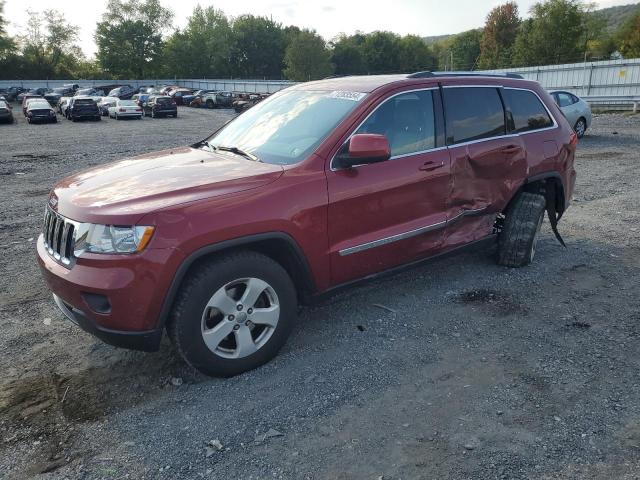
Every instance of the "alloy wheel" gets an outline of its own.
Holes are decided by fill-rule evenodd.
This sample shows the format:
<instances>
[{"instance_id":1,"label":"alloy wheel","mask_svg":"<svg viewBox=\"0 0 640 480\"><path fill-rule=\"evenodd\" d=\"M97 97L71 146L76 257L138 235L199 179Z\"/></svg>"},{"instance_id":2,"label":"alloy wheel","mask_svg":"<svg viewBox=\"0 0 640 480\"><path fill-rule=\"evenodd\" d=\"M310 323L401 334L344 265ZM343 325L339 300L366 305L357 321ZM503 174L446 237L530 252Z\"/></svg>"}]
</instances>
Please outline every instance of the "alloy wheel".
<instances>
[{"instance_id":1,"label":"alloy wheel","mask_svg":"<svg viewBox=\"0 0 640 480\"><path fill-rule=\"evenodd\" d=\"M273 334L277 326L280 316L280 304L275 290L266 282L257 278L241 278L228 283L216 291L205 306L202 316L202 337L208 348L215 354L224 358L235 359L246 357L254 353L266 344Z\"/></svg>"}]
</instances>

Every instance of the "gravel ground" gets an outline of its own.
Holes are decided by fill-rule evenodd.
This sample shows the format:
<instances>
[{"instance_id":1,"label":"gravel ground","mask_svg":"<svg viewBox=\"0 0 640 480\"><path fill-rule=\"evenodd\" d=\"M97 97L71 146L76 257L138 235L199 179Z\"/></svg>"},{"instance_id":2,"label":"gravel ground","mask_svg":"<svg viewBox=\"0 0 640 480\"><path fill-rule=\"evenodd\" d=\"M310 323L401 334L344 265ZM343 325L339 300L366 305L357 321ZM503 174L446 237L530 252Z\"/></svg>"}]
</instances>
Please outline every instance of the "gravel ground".
<instances>
[{"instance_id":1,"label":"gravel ground","mask_svg":"<svg viewBox=\"0 0 640 480\"><path fill-rule=\"evenodd\" d=\"M568 249L560 247L545 224L534 264L521 270L497 267L491 249L444 258L405 273L358 287L303 310L293 336L275 361L255 371L227 380L205 378L184 366L166 341L159 353L147 354L114 349L82 332L59 315L40 276L35 259L35 246L47 193L56 180L79 169L155 149L194 142L234 115L229 111L182 109L178 119L100 122L31 126L21 120L13 126L1 126L0 168L2 213L0 238L0 478L327 479L553 479L639 479L640 465L640 296L640 212L640 116L596 115L592 128L578 146L578 181L573 204L559 225Z\"/></svg>"}]
</instances>

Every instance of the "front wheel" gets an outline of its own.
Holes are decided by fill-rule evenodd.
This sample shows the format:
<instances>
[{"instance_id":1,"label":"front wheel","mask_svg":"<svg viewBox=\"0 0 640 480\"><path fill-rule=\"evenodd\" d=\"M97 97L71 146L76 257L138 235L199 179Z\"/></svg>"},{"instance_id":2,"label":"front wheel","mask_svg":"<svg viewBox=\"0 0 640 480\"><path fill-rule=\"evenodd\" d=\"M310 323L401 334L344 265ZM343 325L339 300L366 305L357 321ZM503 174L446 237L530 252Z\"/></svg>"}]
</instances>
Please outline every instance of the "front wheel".
<instances>
[{"instance_id":1,"label":"front wheel","mask_svg":"<svg viewBox=\"0 0 640 480\"><path fill-rule=\"evenodd\" d=\"M297 313L296 291L289 276L282 266L270 258L258 253L246 251L224 256L199 266L185 281L179 293L169 320L168 333L175 346L188 364L207 375L229 377L255 368L271 360L284 344L292 329Z\"/></svg>"},{"instance_id":2,"label":"front wheel","mask_svg":"<svg viewBox=\"0 0 640 480\"><path fill-rule=\"evenodd\" d=\"M584 118L579 118L574 127L574 130L578 138L582 138L584 135L586 131L587 127L586 122Z\"/></svg>"},{"instance_id":3,"label":"front wheel","mask_svg":"<svg viewBox=\"0 0 640 480\"><path fill-rule=\"evenodd\" d=\"M530 264L535 256L536 246L544 216L546 201L544 196L536 193L522 192L515 199L506 212L503 227L498 238L498 263L503 266L514 267L521 267Z\"/></svg>"}]
</instances>

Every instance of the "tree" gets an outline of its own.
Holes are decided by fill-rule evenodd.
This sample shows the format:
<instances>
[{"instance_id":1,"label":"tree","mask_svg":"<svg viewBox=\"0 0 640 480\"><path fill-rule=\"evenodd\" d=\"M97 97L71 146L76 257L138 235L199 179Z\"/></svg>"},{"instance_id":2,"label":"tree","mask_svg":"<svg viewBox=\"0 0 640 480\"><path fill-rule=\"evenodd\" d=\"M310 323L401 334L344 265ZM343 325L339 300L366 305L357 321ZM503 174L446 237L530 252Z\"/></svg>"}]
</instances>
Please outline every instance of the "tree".
<instances>
[{"instance_id":1,"label":"tree","mask_svg":"<svg viewBox=\"0 0 640 480\"><path fill-rule=\"evenodd\" d=\"M429 47L422 38L414 35L408 35L401 38L398 42L399 50L398 54L399 66L399 71L406 72L414 72L428 70L433 70L436 64L436 61Z\"/></svg>"},{"instance_id":2,"label":"tree","mask_svg":"<svg viewBox=\"0 0 640 480\"><path fill-rule=\"evenodd\" d=\"M625 57L630 58L640 57L640 11L639 11L627 20L619 30L616 35L617 39L618 49Z\"/></svg>"},{"instance_id":3,"label":"tree","mask_svg":"<svg viewBox=\"0 0 640 480\"><path fill-rule=\"evenodd\" d=\"M585 11L582 3L578 0L546 0L535 5L530 9L531 17L530 22L526 22L526 28L521 28L516 39L517 61L530 65L539 65L575 62L584 59L586 31Z\"/></svg>"},{"instance_id":4,"label":"tree","mask_svg":"<svg viewBox=\"0 0 640 480\"><path fill-rule=\"evenodd\" d=\"M97 24L95 37L98 48L97 59L105 71L116 77L122 78L126 77L143 78L154 75L160 68L161 55L163 44L162 32L169 28L172 17L172 12L162 6L158 0L109 0L105 19Z\"/></svg>"},{"instance_id":5,"label":"tree","mask_svg":"<svg viewBox=\"0 0 640 480\"><path fill-rule=\"evenodd\" d=\"M349 36L342 34L335 38L331 43L332 53L331 60L334 65L336 74L343 75L357 75L366 74L368 70L366 59L365 59L363 46L365 38L364 34L356 33L355 35Z\"/></svg>"},{"instance_id":6,"label":"tree","mask_svg":"<svg viewBox=\"0 0 640 480\"><path fill-rule=\"evenodd\" d=\"M27 33L21 37L22 51L22 74L30 78L40 78L45 79L54 78L71 74L78 61L84 59L80 49L75 43L77 39L76 27L68 23L63 15L55 10L46 10L41 12L28 11Z\"/></svg>"},{"instance_id":7,"label":"tree","mask_svg":"<svg viewBox=\"0 0 640 480\"><path fill-rule=\"evenodd\" d=\"M231 61L234 67L234 75L247 78L281 78L282 74L284 56L286 45L286 37L281 25L265 17L259 17L251 15L243 15L235 19L232 26L233 37L231 51Z\"/></svg>"},{"instance_id":8,"label":"tree","mask_svg":"<svg viewBox=\"0 0 640 480\"><path fill-rule=\"evenodd\" d=\"M168 76L177 76L191 78L203 78L208 77L219 78L229 76L232 72L229 64L232 35L229 21L223 12L212 7L203 8L198 5L194 9L184 30L175 32L165 43L163 56L164 60L164 73Z\"/></svg>"},{"instance_id":9,"label":"tree","mask_svg":"<svg viewBox=\"0 0 640 480\"><path fill-rule=\"evenodd\" d=\"M286 66L284 73L287 78L296 81L302 81L313 80L323 78L331 74L333 70L330 60L330 53L323 39L313 31L303 30L292 39L286 50L284 61Z\"/></svg>"},{"instance_id":10,"label":"tree","mask_svg":"<svg viewBox=\"0 0 640 480\"><path fill-rule=\"evenodd\" d=\"M4 17L4 1L0 0L0 62L6 60L7 56L13 51L15 47L15 43L13 41L8 35L6 31L6 21Z\"/></svg>"},{"instance_id":11,"label":"tree","mask_svg":"<svg viewBox=\"0 0 640 480\"><path fill-rule=\"evenodd\" d=\"M510 65L511 61L511 50L517 34L520 23L517 4L514 2L508 2L491 10L487 17L481 40L481 50L478 62L480 68L484 69L488 69L504 67Z\"/></svg>"},{"instance_id":12,"label":"tree","mask_svg":"<svg viewBox=\"0 0 640 480\"><path fill-rule=\"evenodd\" d=\"M482 29L474 29L456 35L451 38L449 42L448 49L452 63L451 70L474 70L477 66L480 54L480 44L482 36Z\"/></svg>"},{"instance_id":13,"label":"tree","mask_svg":"<svg viewBox=\"0 0 640 480\"><path fill-rule=\"evenodd\" d=\"M386 31L376 31L367 35L363 44L363 51L370 75L371 74L396 73L400 71L400 65L398 53L400 49L400 38L397 34Z\"/></svg>"}]
</instances>

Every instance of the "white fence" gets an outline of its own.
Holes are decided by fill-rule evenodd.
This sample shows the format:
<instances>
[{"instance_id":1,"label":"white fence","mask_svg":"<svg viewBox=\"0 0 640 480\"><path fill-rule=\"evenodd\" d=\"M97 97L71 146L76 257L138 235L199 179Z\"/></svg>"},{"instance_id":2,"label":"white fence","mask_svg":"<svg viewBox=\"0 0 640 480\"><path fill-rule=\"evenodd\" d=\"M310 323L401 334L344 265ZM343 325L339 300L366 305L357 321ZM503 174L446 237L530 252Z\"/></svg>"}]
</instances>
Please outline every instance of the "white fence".
<instances>
[{"instance_id":1,"label":"white fence","mask_svg":"<svg viewBox=\"0 0 640 480\"><path fill-rule=\"evenodd\" d=\"M567 90L577 95L586 97L623 96L640 96L640 58L570 64L492 70L488 72L497 73L511 72L520 74L525 78L539 81L547 90ZM69 83L77 83L84 86L95 86L119 84L128 84L136 87L145 85L178 84L189 88L263 93L274 93L295 83L283 80L206 79L146 79L144 80L8 80L0 81L0 88L9 86L38 87L46 86L52 88Z\"/></svg>"},{"instance_id":2,"label":"white fence","mask_svg":"<svg viewBox=\"0 0 640 480\"><path fill-rule=\"evenodd\" d=\"M569 91L579 96L589 97L620 96L640 96L640 59L617 60L533 67L503 69L490 71L494 73L502 73L507 72L521 74L524 78L538 81L546 90L564 90Z\"/></svg>"},{"instance_id":3,"label":"white fence","mask_svg":"<svg viewBox=\"0 0 640 480\"><path fill-rule=\"evenodd\" d=\"M66 84L77 84L88 87L94 87L116 85L130 85L134 87L158 85L170 85L175 84L189 88L243 92L272 93L294 84L294 82L280 80L204 79L156 79L134 80L79 80L0 80L0 88L7 88L11 86L17 86L28 88L46 87L51 88L61 87Z\"/></svg>"}]
</instances>

